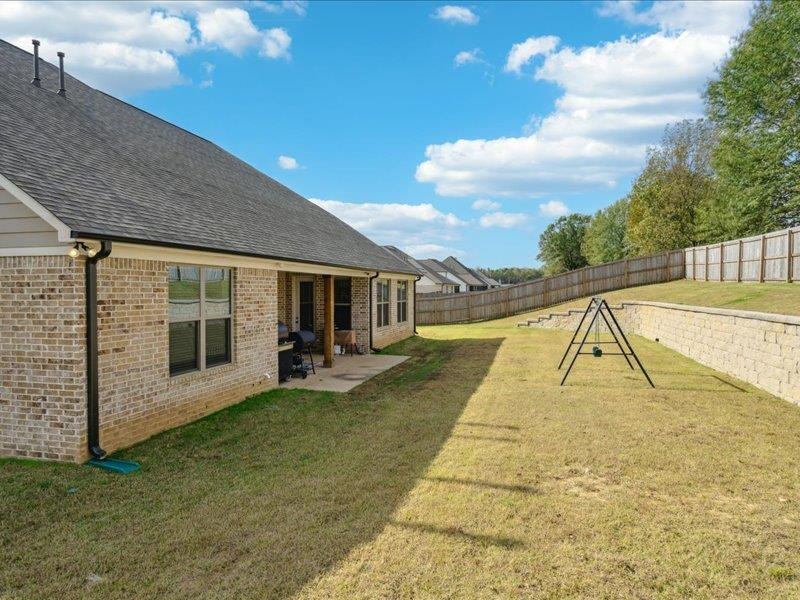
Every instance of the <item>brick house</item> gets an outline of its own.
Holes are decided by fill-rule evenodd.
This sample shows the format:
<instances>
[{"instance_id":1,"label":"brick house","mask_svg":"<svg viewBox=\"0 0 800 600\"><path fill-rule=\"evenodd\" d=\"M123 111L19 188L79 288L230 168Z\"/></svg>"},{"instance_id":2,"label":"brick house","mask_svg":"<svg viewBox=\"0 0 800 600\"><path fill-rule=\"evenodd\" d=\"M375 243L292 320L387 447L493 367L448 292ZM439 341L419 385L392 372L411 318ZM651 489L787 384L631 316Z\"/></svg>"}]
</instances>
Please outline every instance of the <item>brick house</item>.
<instances>
[{"instance_id":1,"label":"brick house","mask_svg":"<svg viewBox=\"0 0 800 600\"><path fill-rule=\"evenodd\" d=\"M414 272L408 265L319 207L206 140L66 76L61 87L58 68L0 40L0 455L79 461L130 445L162 430L188 422L277 385L277 322L315 330L328 364L333 358L333 328L354 330L360 348L366 353L414 334Z\"/></svg>"}]
</instances>

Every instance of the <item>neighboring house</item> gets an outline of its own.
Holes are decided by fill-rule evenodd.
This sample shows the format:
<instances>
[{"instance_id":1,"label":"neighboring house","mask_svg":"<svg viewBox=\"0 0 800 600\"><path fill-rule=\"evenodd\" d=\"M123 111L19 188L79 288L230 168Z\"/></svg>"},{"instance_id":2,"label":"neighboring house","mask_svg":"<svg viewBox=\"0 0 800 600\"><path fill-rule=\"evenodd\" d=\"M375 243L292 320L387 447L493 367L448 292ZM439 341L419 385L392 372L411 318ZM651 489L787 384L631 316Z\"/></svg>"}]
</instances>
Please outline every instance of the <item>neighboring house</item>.
<instances>
[{"instance_id":1,"label":"neighboring house","mask_svg":"<svg viewBox=\"0 0 800 600\"><path fill-rule=\"evenodd\" d=\"M355 330L359 346L367 351L413 335L415 269L314 204L206 140L67 76L65 95L59 95L59 69L40 60L40 81L32 82L32 55L0 40L0 455L78 461L132 444L167 428L183 424L278 385L277 321L315 331L330 361L334 327Z\"/></svg>"},{"instance_id":2,"label":"neighboring house","mask_svg":"<svg viewBox=\"0 0 800 600\"><path fill-rule=\"evenodd\" d=\"M456 293L466 291L468 287L466 282L460 279L448 270L446 266L436 259L420 259L418 262L426 269L439 277L444 281L448 282L448 288L452 291L444 292L442 293Z\"/></svg>"},{"instance_id":3,"label":"neighboring house","mask_svg":"<svg viewBox=\"0 0 800 600\"><path fill-rule=\"evenodd\" d=\"M494 279L477 269L470 270L483 281L490 289L493 288L502 287L503 284Z\"/></svg>"},{"instance_id":4,"label":"neighboring house","mask_svg":"<svg viewBox=\"0 0 800 600\"><path fill-rule=\"evenodd\" d=\"M459 288L459 284L450 279L445 276L439 274L425 266L422 261L417 260L394 246L386 245L385 248L397 257L407 263L416 271L422 275L416 285L416 293L420 294L435 293L439 293L448 294L458 292Z\"/></svg>"},{"instance_id":5,"label":"neighboring house","mask_svg":"<svg viewBox=\"0 0 800 600\"><path fill-rule=\"evenodd\" d=\"M467 284L466 291L481 291L489 289L491 287L499 287L499 283L472 269L464 265L453 256L449 256L441 262L449 271Z\"/></svg>"}]
</instances>

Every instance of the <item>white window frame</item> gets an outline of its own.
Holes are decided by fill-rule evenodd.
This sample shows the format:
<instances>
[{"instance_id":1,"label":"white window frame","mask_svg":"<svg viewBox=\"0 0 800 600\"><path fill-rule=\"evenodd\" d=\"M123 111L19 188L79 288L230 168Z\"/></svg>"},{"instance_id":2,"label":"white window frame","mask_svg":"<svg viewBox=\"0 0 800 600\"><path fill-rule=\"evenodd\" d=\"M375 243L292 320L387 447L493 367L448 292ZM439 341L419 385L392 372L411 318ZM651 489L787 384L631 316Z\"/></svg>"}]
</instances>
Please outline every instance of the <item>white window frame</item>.
<instances>
[{"instance_id":1,"label":"white window frame","mask_svg":"<svg viewBox=\"0 0 800 600\"><path fill-rule=\"evenodd\" d=\"M197 348L197 368L174 374L170 373L171 378L179 377L185 375L210 370L232 364L234 360L234 283L235 269L231 267L178 263L170 263L167 267L190 268L198 268L200 276L200 286L199 313L197 317L179 318L173 318L168 315L168 341L169 339L169 327L172 323L193 322L198 322L198 334L199 338ZM221 269L229 271L230 307L228 314L222 315L206 316L206 269ZM219 320L224 319L229 319L228 335L229 361L206 367L206 321L211 320ZM167 367L170 372L170 360L168 347L167 358ZM167 287L168 303L169 301L169 282Z\"/></svg>"},{"instance_id":2,"label":"white window frame","mask_svg":"<svg viewBox=\"0 0 800 600\"><path fill-rule=\"evenodd\" d=\"M376 296L376 325L379 329L390 325L391 317L390 305L391 301L391 284L389 279L377 279ZM384 285L386 286L386 293L385 300L381 300L382 297L381 290ZM382 322L383 307L385 306L386 322Z\"/></svg>"},{"instance_id":3,"label":"white window frame","mask_svg":"<svg viewBox=\"0 0 800 600\"><path fill-rule=\"evenodd\" d=\"M408 321L408 281L404 280L398 280L396 284L396 319L397 323L404 323ZM404 296L401 300L400 296L401 288L404 292ZM401 314L403 318L401 320Z\"/></svg>"}]
</instances>

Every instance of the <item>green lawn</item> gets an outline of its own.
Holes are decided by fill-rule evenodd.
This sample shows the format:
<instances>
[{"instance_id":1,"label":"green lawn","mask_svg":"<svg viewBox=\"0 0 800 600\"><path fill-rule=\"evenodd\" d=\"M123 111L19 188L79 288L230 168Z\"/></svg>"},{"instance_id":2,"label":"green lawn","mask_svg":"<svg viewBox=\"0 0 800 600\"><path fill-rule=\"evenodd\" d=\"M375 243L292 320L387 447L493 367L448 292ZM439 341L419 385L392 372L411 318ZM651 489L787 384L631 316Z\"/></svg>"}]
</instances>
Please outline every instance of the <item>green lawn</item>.
<instances>
[{"instance_id":1,"label":"green lawn","mask_svg":"<svg viewBox=\"0 0 800 600\"><path fill-rule=\"evenodd\" d=\"M122 453L142 463L139 473L121 477L87 467L14 461L0 462L0 598L254 597L343 598L630 597L798 597L800 593L800 408L698 365L656 344L634 337L633 342L658 387L653 391L617 357L580 360L568 387L560 388L555 367L570 333L514 327L512 319L473 325L421 328L421 335L390 349L413 357L395 369L343 395L281 390L262 395L191 425L164 434Z\"/></svg>"},{"instance_id":2,"label":"green lawn","mask_svg":"<svg viewBox=\"0 0 800 600\"><path fill-rule=\"evenodd\" d=\"M679 280L671 282L624 289L602 294L611 304L626 300L654 301L703 306L794 315L800 315L800 284L768 283L707 282L687 280ZM544 314L568 308L585 308L588 302L588 298L571 301L531 313L516 316L518 322L533 315Z\"/></svg>"}]
</instances>

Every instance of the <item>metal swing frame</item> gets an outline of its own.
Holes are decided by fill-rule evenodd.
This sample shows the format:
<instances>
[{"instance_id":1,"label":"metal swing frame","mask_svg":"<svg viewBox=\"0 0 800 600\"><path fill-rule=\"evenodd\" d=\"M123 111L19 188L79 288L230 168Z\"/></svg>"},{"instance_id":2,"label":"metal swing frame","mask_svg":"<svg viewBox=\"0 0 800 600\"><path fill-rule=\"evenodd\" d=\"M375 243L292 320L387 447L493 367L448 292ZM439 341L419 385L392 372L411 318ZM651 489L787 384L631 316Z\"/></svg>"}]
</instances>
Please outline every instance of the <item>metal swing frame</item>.
<instances>
[{"instance_id":1,"label":"metal swing frame","mask_svg":"<svg viewBox=\"0 0 800 600\"><path fill-rule=\"evenodd\" d=\"M574 354L561 381L560 386L564 385L579 355L591 355L595 353L582 351L593 326L597 329L599 325L598 317L602 318L615 341L602 341L596 340L594 344L616 344L620 352L603 352L602 355L620 355L624 357L630 369L635 370L630 358L632 357L652 388L656 388L647 372L621 328L606 300L599 296L592 297L569 344L566 349L557 368L561 369L574 345L578 345L577 350ZM580 342L576 341L586 320L591 312L591 318Z\"/></svg>"}]
</instances>

